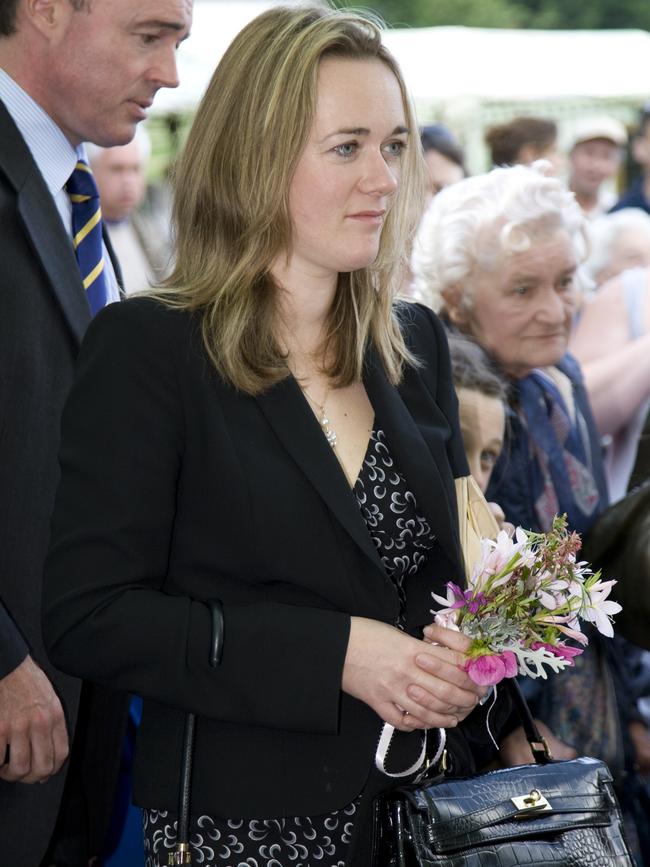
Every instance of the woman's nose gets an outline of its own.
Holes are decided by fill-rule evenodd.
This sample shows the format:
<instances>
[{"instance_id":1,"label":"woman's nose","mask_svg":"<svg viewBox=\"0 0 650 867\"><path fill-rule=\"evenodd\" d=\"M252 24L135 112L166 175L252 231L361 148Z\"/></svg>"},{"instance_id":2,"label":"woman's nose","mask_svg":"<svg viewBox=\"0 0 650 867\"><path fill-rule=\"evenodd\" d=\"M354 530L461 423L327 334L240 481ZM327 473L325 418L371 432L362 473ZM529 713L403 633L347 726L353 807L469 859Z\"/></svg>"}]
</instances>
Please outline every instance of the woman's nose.
<instances>
[{"instance_id":1,"label":"woman's nose","mask_svg":"<svg viewBox=\"0 0 650 867\"><path fill-rule=\"evenodd\" d=\"M574 300L572 296L565 292L559 292L554 288L550 288L540 299L540 303L537 315L538 319L553 324L557 324L564 323L573 308Z\"/></svg>"},{"instance_id":2,"label":"woman's nose","mask_svg":"<svg viewBox=\"0 0 650 867\"><path fill-rule=\"evenodd\" d=\"M381 153L375 154L369 154L368 159L365 165L365 172L360 181L359 185L362 191L371 194L387 196L392 195L397 191L399 184L399 180L398 175L394 169L390 167Z\"/></svg>"}]
</instances>

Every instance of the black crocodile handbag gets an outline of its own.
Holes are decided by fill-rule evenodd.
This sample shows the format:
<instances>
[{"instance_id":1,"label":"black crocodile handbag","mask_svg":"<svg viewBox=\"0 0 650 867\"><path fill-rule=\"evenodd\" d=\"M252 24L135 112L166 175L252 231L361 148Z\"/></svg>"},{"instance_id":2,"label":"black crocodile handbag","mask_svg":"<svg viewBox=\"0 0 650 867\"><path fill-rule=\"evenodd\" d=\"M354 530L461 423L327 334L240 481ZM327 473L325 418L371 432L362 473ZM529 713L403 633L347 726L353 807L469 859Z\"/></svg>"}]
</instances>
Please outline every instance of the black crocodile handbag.
<instances>
[{"instance_id":1,"label":"black crocodile handbag","mask_svg":"<svg viewBox=\"0 0 650 867\"><path fill-rule=\"evenodd\" d=\"M603 762L589 757L555 762L544 755L543 743L521 693L513 696L537 763L492 771L466 778L435 779L398 788L377 800L376 807L376 835L373 854L375 867L518 867L523 865L577 867L634 867L623 832L621 816L609 770Z\"/></svg>"}]
</instances>

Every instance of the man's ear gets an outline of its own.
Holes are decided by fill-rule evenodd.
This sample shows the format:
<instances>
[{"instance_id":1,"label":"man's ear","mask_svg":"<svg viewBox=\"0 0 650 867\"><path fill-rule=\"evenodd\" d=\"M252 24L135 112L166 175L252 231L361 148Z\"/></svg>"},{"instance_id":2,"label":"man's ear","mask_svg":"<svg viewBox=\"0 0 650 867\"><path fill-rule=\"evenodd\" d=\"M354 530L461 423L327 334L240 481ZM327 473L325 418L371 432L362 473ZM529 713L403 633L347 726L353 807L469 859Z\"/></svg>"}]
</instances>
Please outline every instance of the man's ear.
<instances>
[{"instance_id":1,"label":"man's ear","mask_svg":"<svg viewBox=\"0 0 650 867\"><path fill-rule=\"evenodd\" d=\"M47 39L56 38L58 34L66 29L68 21L75 10L70 0L24 0L22 10L26 20Z\"/></svg>"},{"instance_id":2,"label":"man's ear","mask_svg":"<svg viewBox=\"0 0 650 867\"><path fill-rule=\"evenodd\" d=\"M467 324L468 320L466 311L467 307L465 295L465 290L458 284L452 284L440 292L444 300L447 313L449 320L455 325L461 328Z\"/></svg>"}]
</instances>

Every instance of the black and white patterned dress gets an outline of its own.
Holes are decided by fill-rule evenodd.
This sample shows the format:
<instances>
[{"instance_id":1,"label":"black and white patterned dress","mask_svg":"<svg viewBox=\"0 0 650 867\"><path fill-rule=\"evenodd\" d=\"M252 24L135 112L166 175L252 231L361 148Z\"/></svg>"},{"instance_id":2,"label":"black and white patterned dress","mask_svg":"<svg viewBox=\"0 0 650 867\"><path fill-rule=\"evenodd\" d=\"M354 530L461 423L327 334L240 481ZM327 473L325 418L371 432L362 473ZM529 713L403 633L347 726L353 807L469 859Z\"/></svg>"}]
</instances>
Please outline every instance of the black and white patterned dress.
<instances>
[{"instance_id":1,"label":"black and white patterned dress","mask_svg":"<svg viewBox=\"0 0 650 867\"><path fill-rule=\"evenodd\" d=\"M202 815L193 815L190 829L193 863L205 867L345 867L349 863L350 845L357 827L361 795L345 807L325 815L263 819L227 819ZM393 461L383 430L377 429L372 433L362 467L353 490L362 515L388 576L394 583L400 598L402 612L398 625L402 625L406 577L415 574L424 563L435 539L427 520L418 513L416 499ZM176 815L170 811L144 809L143 816L146 867L165 867L169 851L176 845Z\"/></svg>"}]
</instances>

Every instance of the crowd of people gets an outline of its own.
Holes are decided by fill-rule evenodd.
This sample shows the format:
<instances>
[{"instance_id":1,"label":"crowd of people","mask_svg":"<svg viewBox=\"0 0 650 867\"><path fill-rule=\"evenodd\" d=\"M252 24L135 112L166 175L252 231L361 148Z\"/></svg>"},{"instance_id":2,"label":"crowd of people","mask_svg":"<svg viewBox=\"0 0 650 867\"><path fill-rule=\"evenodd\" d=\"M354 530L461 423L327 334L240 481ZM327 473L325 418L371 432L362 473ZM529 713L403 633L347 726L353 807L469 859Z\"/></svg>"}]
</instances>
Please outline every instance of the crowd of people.
<instances>
[{"instance_id":1,"label":"crowd of people","mask_svg":"<svg viewBox=\"0 0 650 867\"><path fill-rule=\"evenodd\" d=\"M459 139L441 123L419 128L404 80L374 18L320 4L271 8L245 26L217 65L175 169L171 231L141 213L150 143L140 125L158 89L178 84L174 53L191 28L192 0L6 0L0 4L0 307L0 845L5 861L23 867L100 867L115 847L131 786L144 831L138 863L158 867L189 853L205 867L373 867L374 803L444 752L446 772L461 776L532 761L531 748L503 689L491 696L467 674L467 636L433 621L431 593L465 580L454 482L473 474L502 528L546 532L560 513L585 539L603 512L650 472L640 448L650 405L650 108L644 108L630 144L641 178L615 203L604 190L621 169L628 131L611 116L583 117L560 136L553 119L520 116L487 132L492 170L469 177ZM610 766L636 866L650 865L650 742L645 649L594 632L586 649L564 673L525 684L528 701L555 759L594 755ZM394 727L388 768L375 754L383 726ZM133 851L110 863L133 865ZM191 785L182 785L191 754Z\"/></svg>"}]
</instances>

